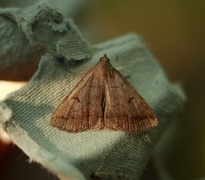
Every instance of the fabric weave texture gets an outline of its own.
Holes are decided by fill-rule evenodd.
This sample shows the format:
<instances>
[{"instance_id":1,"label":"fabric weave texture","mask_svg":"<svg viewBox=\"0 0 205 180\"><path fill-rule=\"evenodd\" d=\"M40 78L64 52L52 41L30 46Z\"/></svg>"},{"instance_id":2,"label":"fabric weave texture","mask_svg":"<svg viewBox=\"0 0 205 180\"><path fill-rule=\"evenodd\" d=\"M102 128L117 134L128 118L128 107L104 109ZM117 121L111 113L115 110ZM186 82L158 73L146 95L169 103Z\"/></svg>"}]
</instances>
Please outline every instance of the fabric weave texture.
<instances>
[{"instance_id":1,"label":"fabric weave texture","mask_svg":"<svg viewBox=\"0 0 205 180\"><path fill-rule=\"evenodd\" d=\"M113 176L120 175L135 179L141 175L146 165L152 154L154 148L169 119L179 110L184 101L184 96L179 87L169 83L164 75L163 71L149 52L140 38L134 34L130 34L95 46L96 51L93 53L92 57L80 63L75 63L67 61L61 61L49 54L42 57L38 70L34 76L28 84L19 90L11 94L3 101L12 111L12 116L8 118L6 115L2 115L0 121L2 126L8 132L12 139L31 159L40 163L52 171L62 175L71 179L83 179L83 175L87 180L93 172L103 176L105 174ZM50 125L50 119L53 112L58 105L67 95L81 78L86 70L94 65L105 52L108 55L114 67L118 69L132 84L153 109L159 121L158 126L145 132L137 134L128 134L118 131L109 131L105 130L97 131L87 131L79 133L68 133L57 129ZM5 109L0 112L4 114Z\"/></svg>"}]
</instances>

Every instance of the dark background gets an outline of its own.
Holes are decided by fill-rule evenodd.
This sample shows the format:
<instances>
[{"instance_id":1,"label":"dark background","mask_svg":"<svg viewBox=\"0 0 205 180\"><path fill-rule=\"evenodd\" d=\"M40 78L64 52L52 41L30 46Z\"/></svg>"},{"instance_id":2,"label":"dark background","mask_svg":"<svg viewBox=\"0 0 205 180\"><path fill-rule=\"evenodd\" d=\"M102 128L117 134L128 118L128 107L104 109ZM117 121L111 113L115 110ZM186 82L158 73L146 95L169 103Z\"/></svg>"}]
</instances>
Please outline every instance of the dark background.
<instances>
[{"instance_id":1,"label":"dark background","mask_svg":"<svg viewBox=\"0 0 205 180\"><path fill-rule=\"evenodd\" d=\"M163 160L166 168L173 179L195 179L205 177L205 107L205 13L205 0L199 0L131 0L127 1L121 0L87 0L87 4L84 8L80 15L76 17L75 21L85 35L93 44L131 32L135 32L143 36L150 50L158 60L172 82L176 82L180 83L187 95L187 100L186 104L182 110L173 121L172 126L166 130L162 140L157 148L158 153ZM55 179L51 175L47 174L46 170L42 170L38 165L33 168L30 164L26 163L24 159L29 159L17 148L12 146L7 156L6 163L12 168L8 171L14 174L27 173L22 169L26 168L32 177L32 173L44 173L38 175L43 179ZM33 3L35 1L4 1L0 0L0 6L14 6L23 7Z\"/></svg>"}]
</instances>

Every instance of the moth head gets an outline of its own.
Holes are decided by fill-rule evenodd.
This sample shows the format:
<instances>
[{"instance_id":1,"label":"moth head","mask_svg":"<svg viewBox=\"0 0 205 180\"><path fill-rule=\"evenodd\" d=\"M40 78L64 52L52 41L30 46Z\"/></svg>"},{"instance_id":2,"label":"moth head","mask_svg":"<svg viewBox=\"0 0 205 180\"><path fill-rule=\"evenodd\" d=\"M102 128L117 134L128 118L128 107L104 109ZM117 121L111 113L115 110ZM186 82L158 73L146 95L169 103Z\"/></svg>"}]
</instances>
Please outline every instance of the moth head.
<instances>
[{"instance_id":1,"label":"moth head","mask_svg":"<svg viewBox=\"0 0 205 180\"><path fill-rule=\"evenodd\" d=\"M110 60L105 53L104 56L100 58L100 61L105 63L110 62Z\"/></svg>"}]
</instances>

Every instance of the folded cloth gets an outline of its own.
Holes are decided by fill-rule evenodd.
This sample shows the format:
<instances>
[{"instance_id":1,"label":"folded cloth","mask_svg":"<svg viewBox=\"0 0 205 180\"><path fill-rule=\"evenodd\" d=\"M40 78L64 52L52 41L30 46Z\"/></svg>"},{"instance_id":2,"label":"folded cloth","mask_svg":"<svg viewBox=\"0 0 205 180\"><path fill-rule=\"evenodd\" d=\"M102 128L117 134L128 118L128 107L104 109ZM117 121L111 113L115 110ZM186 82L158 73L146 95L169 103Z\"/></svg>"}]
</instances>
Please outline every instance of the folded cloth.
<instances>
[{"instance_id":1,"label":"folded cloth","mask_svg":"<svg viewBox=\"0 0 205 180\"><path fill-rule=\"evenodd\" d=\"M185 101L185 97L180 87L168 81L162 69L155 59L148 50L141 37L135 34L129 34L92 46L92 56L82 61L70 61L69 55L64 58L59 58L49 54L44 55L40 62L38 70L29 83L17 91L10 94L1 102L0 109L0 125L9 135L14 143L18 146L34 161L38 162L51 171L56 174L62 179L71 179L76 180L91 179L97 177L104 179L139 179L145 167L153 152L154 148L162 133L172 116L176 114L180 109ZM159 121L157 127L153 128L141 133L131 134L120 131L111 131L107 130L91 131L92 130L76 133L69 133L58 129L50 125L50 119L55 109L63 100L80 80L88 69L97 63L104 54L107 54L113 66L125 76L152 108L156 115Z\"/></svg>"}]
</instances>

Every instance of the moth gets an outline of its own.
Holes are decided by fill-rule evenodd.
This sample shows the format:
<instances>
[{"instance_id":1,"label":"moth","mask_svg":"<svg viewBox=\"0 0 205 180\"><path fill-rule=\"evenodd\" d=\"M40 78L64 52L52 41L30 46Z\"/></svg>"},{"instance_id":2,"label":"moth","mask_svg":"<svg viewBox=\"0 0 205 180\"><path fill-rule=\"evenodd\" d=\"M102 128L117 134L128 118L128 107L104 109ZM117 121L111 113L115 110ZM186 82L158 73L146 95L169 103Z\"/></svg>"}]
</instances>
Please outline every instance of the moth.
<instances>
[{"instance_id":1,"label":"moth","mask_svg":"<svg viewBox=\"0 0 205 180\"><path fill-rule=\"evenodd\" d=\"M146 101L145 101L123 75L112 66L109 60L105 54L94 67L89 70L86 74L77 84L69 94L65 98L61 104L57 107L52 116L50 121L51 125L65 131L76 133L88 130L100 130L104 129L111 130L118 130L130 133L137 133L148 130L150 128L157 126L158 121L153 111Z\"/></svg>"}]
</instances>

